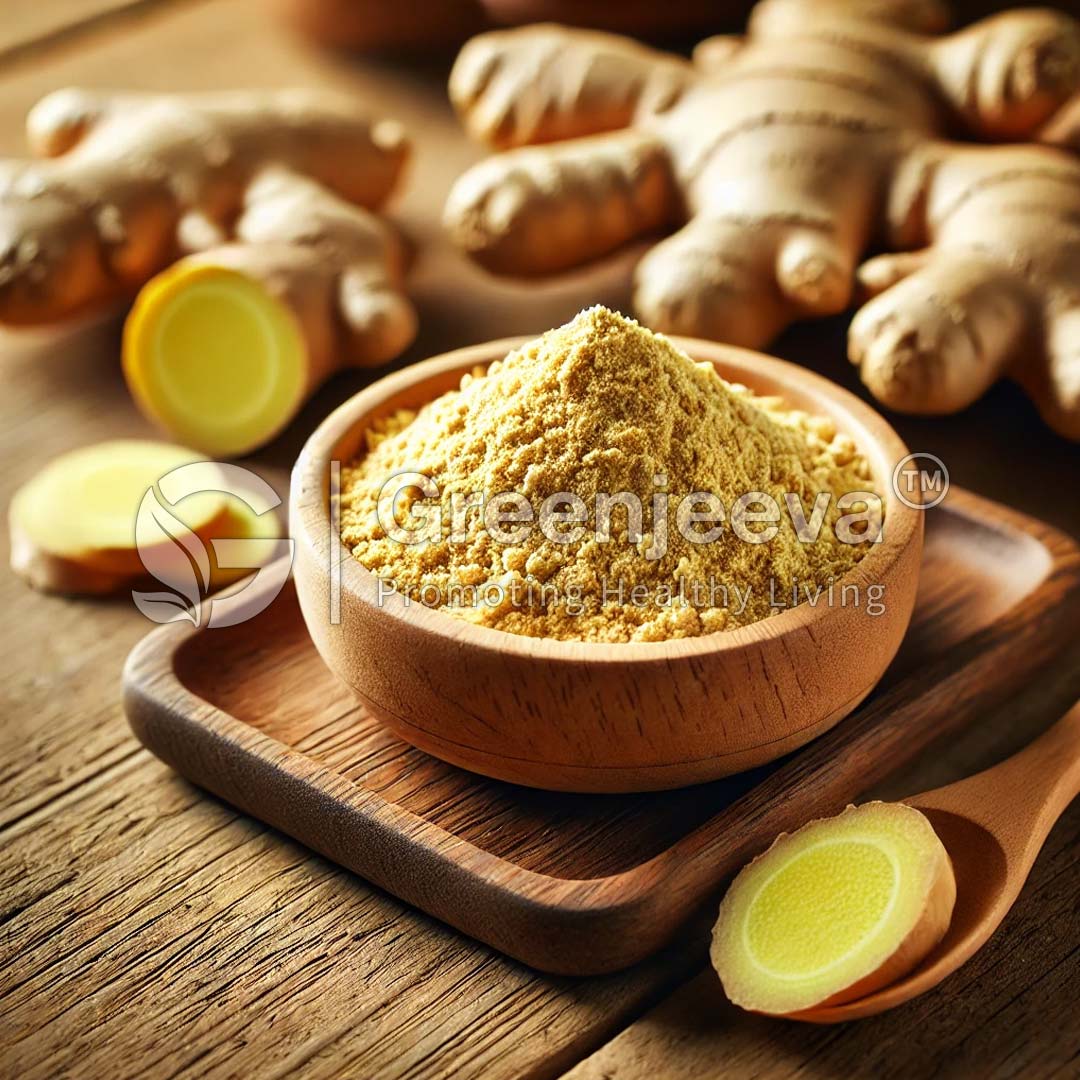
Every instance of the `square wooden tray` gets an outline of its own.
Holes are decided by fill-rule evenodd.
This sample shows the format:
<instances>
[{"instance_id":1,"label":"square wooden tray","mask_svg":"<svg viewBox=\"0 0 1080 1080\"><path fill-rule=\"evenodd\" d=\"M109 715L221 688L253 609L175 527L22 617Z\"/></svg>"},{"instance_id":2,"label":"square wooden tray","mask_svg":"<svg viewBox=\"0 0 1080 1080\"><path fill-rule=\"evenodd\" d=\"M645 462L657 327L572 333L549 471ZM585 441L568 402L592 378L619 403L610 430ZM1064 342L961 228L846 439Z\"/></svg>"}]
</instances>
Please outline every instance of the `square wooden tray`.
<instances>
[{"instance_id":1,"label":"square wooden tray","mask_svg":"<svg viewBox=\"0 0 1080 1080\"><path fill-rule=\"evenodd\" d=\"M485 779L432 758L386 733L323 665L306 633L291 582L267 610L246 624L211 631L174 623L154 630L133 650L125 670L125 708L141 742L186 777L434 916L532 966L559 973L592 974L626 967L661 947L688 920L715 900L725 879L782 831L837 810L938 738L969 723L989 704L1018 689L1080 624L1080 551L1071 540L1047 525L955 488L940 508L930 512L916 614L902 650L870 698L832 731L778 763L724 780L675 791L621 796L548 793Z\"/></svg>"}]
</instances>

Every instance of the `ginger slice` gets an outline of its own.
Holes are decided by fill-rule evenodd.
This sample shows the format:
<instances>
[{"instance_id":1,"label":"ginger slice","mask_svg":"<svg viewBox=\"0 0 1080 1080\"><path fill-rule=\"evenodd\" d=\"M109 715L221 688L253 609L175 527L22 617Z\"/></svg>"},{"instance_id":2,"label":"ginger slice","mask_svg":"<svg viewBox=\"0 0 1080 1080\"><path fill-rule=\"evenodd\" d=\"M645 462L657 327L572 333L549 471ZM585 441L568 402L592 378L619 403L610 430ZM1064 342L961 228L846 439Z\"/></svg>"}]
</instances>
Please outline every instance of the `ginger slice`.
<instances>
[{"instance_id":1,"label":"ginger slice","mask_svg":"<svg viewBox=\"0 0 1080 1080\"><path fill-rule=\"evenodd\" d=\"M213 456L233 456L254 449L282 429L300 407L308 389L308 361L301 331L290 309L257 281L228 268L180 263L145 286L125 328L124 373L139 408L164 429Z\"/></svg>"},{"instance_id":2,"label":"ginger slice","mask_svg":"<svg viewBox=\"0 0 1080 1080\"><path fill-rule=\"evenodd\" d=\"M850 807L834 818L813 821L792 834L782 834L769 849L741 871L724 898L713 933L711 959L732 1002L748 1010L775 1015L795 1015L812 1007L854 1000L891 983L915 967L944 936L952 916L956 890L950 857L925 816L908 805L876 802Z\"/></svg>"},{"instance_id":3,"label":"ginger slice","mask_svg":"<svg viewBox=\"0 0 1080 1080\"><path fill-rule=\"evenodd\" d=\"M209 592L239 578L259 564L266 545L231 551L231 561L250 564L236 569L218 567L213 538L252 540L283 535L280 519L271 512L256 516L242 500L218 490L198 491L170 505L157 488L160 477L183 465L204 460L201 455L185 447L142 440L113 440L72 451L54 460L15 493L9 511L12 569L37 589L76 595L98 595L122 591L149 577L148 565L159 575L188 557L183 543L172 539L171 531L184 536L188 543L200 545L207 555L209 574L205 589ZM139 526L139 507L148 490L153 489L159 510L173 521L162 530L147 522ZM207 461L207 488L214 485L218 467Z\"/></svg>"},{"instance_id":4,"label":"ginger slice","mask_svg":"<svg viewBox=\"0 0 1080 1080\"><path fill-rule=\"evenodd\" d=\"M402 241L379 218L300 177L279 171L265 173L248 189L244 213L235 226L236 241L190 255L155 276L142 287L124 327L123 369L134 399L144 412L171 435L214 456L236 456L250 452L278 435L320 383L340 367L381 365L400 353L416 334L416 314L401 291L405 259Z\"/></svg>"}]
</instances>

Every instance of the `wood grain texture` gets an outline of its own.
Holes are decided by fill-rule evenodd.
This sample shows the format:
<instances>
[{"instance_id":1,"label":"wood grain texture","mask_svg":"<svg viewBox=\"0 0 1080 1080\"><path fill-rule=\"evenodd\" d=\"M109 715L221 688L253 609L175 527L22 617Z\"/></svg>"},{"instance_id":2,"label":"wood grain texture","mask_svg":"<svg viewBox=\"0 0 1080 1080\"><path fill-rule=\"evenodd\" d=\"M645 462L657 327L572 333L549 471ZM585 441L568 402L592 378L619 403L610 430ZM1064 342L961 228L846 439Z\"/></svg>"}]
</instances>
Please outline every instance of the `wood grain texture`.
<instances>
[{"instance_id":1,"label":"wood grain texture","mask_svg":"<svg viewBox=\"0 0 1080 1080\"><path fill-rule=\"evenodd\" d=\"M1080 802L1072 804L1052 831L1022 894L997 932L971 960L932 991L888 1013L840 1027L817 1027L742 1013L726 1000L716 974L708 968L568 1073L565 1080L652 1080L659 1076L693 1077L697 1080L748 1080L752 1077L838 1076L884 1080L930 1075L955 1080L1074 1076L1080 1051L1080 1015L1075 1006L1080 987L1080 951L1070 930L1076 919L1076 875L1080 869ZM1003 724L991 732L971 729L956 752L939 759L933 767L907 771L873 794L894 798L928 773L951 780L966 770L987 766L1037 732L1040 719L1014 709L1012 729Z\"/></svg>"},{"instance_id":2,"label":"wood grain texture","mask_svg":"<svg viewBox=\"0 0 1080 1080\"><path fill-rule=\"evenodd\" d=\"M581 980L540 977L456 935L186 784L139 747L119 708L120 668L147 625L128 603L69 602L33 593L7 572L0 575L0 980L0 1075L119 1077L305 1075L550 1077L596 1049L703 960L704 942L618 976ZM154 90L303 85L334 87L394 108L421 146L397 217L418 248L409 288L421 311L421 337L401 363L495 336L542 331L592 301L626 309L631 255L549 285L494 281L456 257L439 233L438 216L451 181L479 155L461 135L445 97L446 64L355 63L305 47L268 20L264 0L171 4L138 19L107 20L0 68L0 154L22 153L24 113L42 93L69 84ZM1055 885L1032 883L986 960L969 963L954 996L945 986L921 1008L832 1032L825 1042L732 1012L691 1014L679 1023L685 1036L709 1040L712 1066L730 1060L732 1074L919 1074L934 1064L955 1075L1065 1075L1080 1043L1074 1005L1080 994L1075 903L1079 841L1070 816L1056 829L1035 873L1054 859ZM104 324L64 334L1 336L0 504L50 456L101 438L153 434L133 410L119 374L116 326ZM1080 534L1080 448L1048 435L1024 396L1004 382L966 413L941 420L890 417L909 446L943 456L957 482ZM1018 747L1080 692L1080 657L1075 653L1009 703L979 708L979 723L941 741L877 794L892 798L949 781ZM332 379L287 432L252 463L267 478L282 478L320 418L372 378L358 372ZM797 328L775 348L865 396L844 354L844 318ZM682 1058L652 1062L651 1076L679 1075ZM938 618L948 625L967 601L944 599ZM527 831L506 843L514 859L532 844ZM613 814L606 837L619 835L620 816ZM622 856L612 840L612 872Z\"/></svg>"},{"instance_id":3,"label":"wood grain texture","mask_svg":"<svg viewBox=\"0 0 1080 1080\"><path fill-rule=\"evenodd\" d=\"M133 651L125 672L125 700L132 724L143 743L189 778L450 924L539 969L579 975L616 970L649 956L714 899L724 878L783 831L837 810L947 731L956 731L1016 685L1074 635L1080 615L1080 550L1060 533L956 490L932 520L914 621L903 652L877 692L844 723L776 766L742 778L649 797L544 795L462 773L390 739L362 708L343 698L309 642L290 594L284 592L267 614L223 633L176 625L155 630ZM596 820L614 817L618 826L595 830ZM528 866L513 860L520 849Z\"/></svg>"},{"instance_id":4,"label":"wood grain texture","mask_svg":"<svg viewBox=\"0 0 1080 1080\"><path fill-rule=\"evenodd\" d=\"M0 1075L6 1078L220 1076L306 1075L515 1077L550 1074L573 1061L647 1001L656 988L687 972L688 956L672 954L626 975L582 984L544 979L471 943L199 792L142 752L68 799L5 834L0 884L3 960L0 970Z\"/></svg>"}]
</instances>

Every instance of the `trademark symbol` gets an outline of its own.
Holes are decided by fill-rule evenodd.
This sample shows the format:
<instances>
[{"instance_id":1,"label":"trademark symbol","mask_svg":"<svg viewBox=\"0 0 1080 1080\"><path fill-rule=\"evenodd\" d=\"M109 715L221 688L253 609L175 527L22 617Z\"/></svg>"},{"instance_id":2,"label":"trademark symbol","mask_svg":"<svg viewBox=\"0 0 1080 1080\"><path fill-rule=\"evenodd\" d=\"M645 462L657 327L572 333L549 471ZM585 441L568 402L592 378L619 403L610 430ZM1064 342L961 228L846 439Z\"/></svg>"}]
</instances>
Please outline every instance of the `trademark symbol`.
<instances>
[{"instance_id":1,"label":"trademark symbol","mask_svg":"<svg viewBox=\"0 0 1080 1080\"><path fill-rule=\"evenodd\" d=\"M924 510L933 508L943 501L950 487L949 472L943 461L935 455L925 452L910 453L898 462L892 473L892 489L897 498L905 505L913 509Z\"/></svg>"}]
</instances>

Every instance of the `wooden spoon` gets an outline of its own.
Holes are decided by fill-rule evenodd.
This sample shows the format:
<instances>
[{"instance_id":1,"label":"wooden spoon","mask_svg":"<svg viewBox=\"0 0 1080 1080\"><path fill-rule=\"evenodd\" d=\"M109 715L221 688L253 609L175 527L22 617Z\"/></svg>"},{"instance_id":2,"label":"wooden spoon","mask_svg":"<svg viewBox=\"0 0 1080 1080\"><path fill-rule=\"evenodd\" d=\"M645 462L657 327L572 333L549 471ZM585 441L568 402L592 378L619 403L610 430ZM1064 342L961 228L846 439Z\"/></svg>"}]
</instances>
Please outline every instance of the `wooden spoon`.
<instances>
[{"instance_id":1,"label":"wooden spoon","mask_svg":"<svg viewBox=\"0 0 1080 1080\"><path fill-rule=\"evenodd\" d=\"M927 816L953 860L958 895L950 927L942 941L917 968L895 983L865 997L844 1004L807 1010L795 1018L824 1024L866 1017L897 1006L932 988L967 961L989 939L1015 901L1052 826L1080 790L1080 703L1025 749L992 768L961 781L905 800Z\"/></svg>"}]
</instances>

